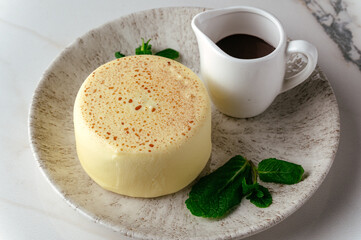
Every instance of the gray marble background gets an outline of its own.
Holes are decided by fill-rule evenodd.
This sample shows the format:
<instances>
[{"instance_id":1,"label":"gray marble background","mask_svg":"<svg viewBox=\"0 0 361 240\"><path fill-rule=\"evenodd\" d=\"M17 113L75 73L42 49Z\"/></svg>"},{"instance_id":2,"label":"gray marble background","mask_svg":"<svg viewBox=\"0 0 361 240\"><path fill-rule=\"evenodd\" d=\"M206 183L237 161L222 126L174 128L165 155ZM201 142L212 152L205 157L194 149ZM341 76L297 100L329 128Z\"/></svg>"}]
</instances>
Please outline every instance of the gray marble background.
<instances>
[{"instance_id":1,"label":"gray marble background","mask_svg":"<svg viewBox=\"0 0 361 240\"><path fill-rule=\"evenodd\" d=\"M350 1L336 0L328 0L324 1L314 0L300 0L305 3L307 7L312 14L317 20L329 37L335 42L342 53L345 60L354 64L361 70L361 52L360 47L361 43L360 39L356 39L353 32L354 28L358 28L357 23L353 22L352 12L349 10L353 7L353 3L347 3ZM359 13L361 14L361 10Z\"/></svg>"}]
</instances>

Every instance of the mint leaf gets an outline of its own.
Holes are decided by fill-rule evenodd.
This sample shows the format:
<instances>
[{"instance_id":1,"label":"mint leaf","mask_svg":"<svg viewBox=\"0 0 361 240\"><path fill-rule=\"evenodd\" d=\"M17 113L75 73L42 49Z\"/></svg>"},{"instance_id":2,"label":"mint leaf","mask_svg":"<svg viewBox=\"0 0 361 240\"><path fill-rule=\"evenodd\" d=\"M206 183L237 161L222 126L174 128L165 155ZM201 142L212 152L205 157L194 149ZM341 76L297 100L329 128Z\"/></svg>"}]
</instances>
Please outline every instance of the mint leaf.
<instances>
[{"instance_id":1,"label":"mint leaf","mask_svg":"<svg viewBox=\"0 0 361 240\"><path fill-rule=\"evenodd\" d=\"M292 163L286 161L280 160L273 158L269 158L271 159L266 159L261 161L258 165L258 173L261 180L265 182L271 182L285 184L293 184L297 183L301 181L304 170L302 166Z\"/></svg>"},{"instance_id":2,"label":"mint leaf","mask_svg":"<svg viewBox=\"0 0 361 240\"><path fill-rule=\"evenodd\" d=\"M187 207L193 215L197 216L213 218L218 218L222 217L232 209L232 208L240 203L242 199L242 178L251 179L251 166L250 162L241 156L237 155L229 160L228 162L210 174L201 178L192 188L191 192L189 193L189 197L185 202Z\"/></svg>"},{"instance_id":3,"label":"mint leaf","mask_svg":"<svg viewBox=\"0 0 361 240\"><path fill-rule=\"evenodd\" d=\"M116 58L120 58L125 57L125 55L121 53L118 51L119 52L115 52L115 56Z\"/></svg>"},{"instance_id":4,"label":"mint leaf","mask_svg":"<svg viewBox=\"0 0 361 240\"><path fill-rule=\"evenodd\" d=\"M179 58L179 52L173 49L169 48L165 49L154 54L156 55L164 57L171 59L175 59Z\"/></svg>"},{"instance_id":5,"label":"mint leaf","mask_svg":"<svg viewBox=\"0 0 361 240\"><path fill-rule=\"evenodd\" d=\"M243 178L242 181L242 194L245 196L247 196L257 189L259 185L257 182L250 184L247 183L245 178Z\"/></svg>"},{"instance_id":6,"label":"mint leaf","mask_svg":"<svg viewBox=\"0 0 361 240\"><path fill-rule=\"evenodd\" d=\"M150 44L149 43L151 39L149 39L145 44L143 37L142 39L142 43L139 47L135 49L135 54L138 55L152 55L152 50L151 52L152 45Z\"/></svg>"},{"instance_id":7,"label":"mint leaf","mask_svg":"<svg viewBox=\"0 0 361 240\"><path fill-rule=\"evenodd\" d=\"M214 218L218 218L222 217L228 213L234 206L238 205L241 201L243 196L239 194L240 190L240 177L237 177L235 183L226 187L219 193L213 191L209 189L205 191L209 191L207 194L195 195L189 197L185 202L187 207L193 215L201 217Z\"/></svg>"},{"instance_id":8,"label":"mint leaf","mask_svg":"<svg viewBox=\"0 0 361 240\"><path fill-rule=\"evenodd\" d=\"M256 192L255 190L256 194L256 197L259 198L263 198L265 196L264 192L259 189L258 188Z\"/></svg>"},{"instance_id":9,"label":"mint leaf","mask_svg":"<svg viewBox=\"0 0 361 240\"><path fill-rule=\"evenodd\" d=\"M272 197L268 189L260 185L256 182L252 184L247 184L246 180L244 178L242 181L242 194L247 197L245 199L249 199L251 203L252 203L258 207L263 208L267 207L272 204Z\"/></svg>"},{"instance_id":10,"label":"mint leaf","mask_svg":"<svg viewBox=\"0 0 361 240\"><path fill-rule=\"evenodd\" d=\"M246 198L250 200L251 203L260 208L265 208L271 205L272 203L272 198L271 194L267 188L257 184L257 187L253 189L253 190Z\"/></svg>"}]
</instances>

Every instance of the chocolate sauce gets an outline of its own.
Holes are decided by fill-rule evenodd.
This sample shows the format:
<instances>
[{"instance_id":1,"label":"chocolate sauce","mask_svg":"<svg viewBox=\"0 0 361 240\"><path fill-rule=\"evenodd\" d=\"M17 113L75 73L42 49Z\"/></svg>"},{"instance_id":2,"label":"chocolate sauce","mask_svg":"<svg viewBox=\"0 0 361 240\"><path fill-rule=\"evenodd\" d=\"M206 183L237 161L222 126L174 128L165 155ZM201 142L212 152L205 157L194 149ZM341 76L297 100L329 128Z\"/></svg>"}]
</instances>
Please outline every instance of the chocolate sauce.
<instances>
[{"instance_id":1,"label":"chocolate sauce","mask_svg":"<svg viewBox=\"0 0 361 240\"><path fill-rule=\"evenodd\" d=\"M217 42L216 45L221 48L224 52L233 57L243 59L251 59L260 58L265 56L271 53L275 48L271 45L265 41L255 36L250 35L246 34L235 34L226 37Z\"/></svg>"}]
</instances>

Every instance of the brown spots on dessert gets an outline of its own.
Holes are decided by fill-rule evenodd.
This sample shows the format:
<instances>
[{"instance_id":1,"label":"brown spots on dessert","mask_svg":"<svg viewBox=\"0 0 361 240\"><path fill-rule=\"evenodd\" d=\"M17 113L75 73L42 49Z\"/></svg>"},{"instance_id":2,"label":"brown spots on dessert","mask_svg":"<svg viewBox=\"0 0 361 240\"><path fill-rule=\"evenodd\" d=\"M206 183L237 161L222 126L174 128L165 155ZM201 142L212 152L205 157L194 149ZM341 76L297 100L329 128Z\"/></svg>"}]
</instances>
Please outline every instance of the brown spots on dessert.
<instances>
[{"instance_id":1,"label":"brown spots on dessert","mask_svg":"<svg viewBox=\"0 0 361 240\"><path fill-rule=\"evenodd\" d=\"M130 56L123 59L117 59L100 67L96 72L96 79L93 72L84 84L82 94L83 102L82 106L83 116L92 131L105 140L119 151L132 152L153 152L164 148L171 144L179 144L184 141L196 131L197 124L204 116L204 110L209 101L205 96L205 90L197 76L185 68L178 62L154 56Z\"/></svg>"}]
</instances>

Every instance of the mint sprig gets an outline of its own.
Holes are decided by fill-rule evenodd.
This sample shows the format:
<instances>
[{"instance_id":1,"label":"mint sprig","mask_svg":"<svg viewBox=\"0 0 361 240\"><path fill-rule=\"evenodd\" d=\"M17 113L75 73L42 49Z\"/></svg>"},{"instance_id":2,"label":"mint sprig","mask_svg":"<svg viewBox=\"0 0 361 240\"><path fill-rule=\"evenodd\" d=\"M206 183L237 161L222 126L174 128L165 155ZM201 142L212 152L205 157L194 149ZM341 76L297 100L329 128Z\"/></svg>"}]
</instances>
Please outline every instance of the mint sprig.
<instances>
[{"instance_id":1,"label":"mint sprig","mask_svg":"<svg viewBox=\"0 0 361 240\"><path fill-rule=\"evenodd\" d=\"M149 43L151 40L150 38L146 43L142 37L142 42L140 46L135 49L135 55L153 55L152 49L152 45ZM164 57L175 60L175 59L179 58L179 52L175 50L170 48L166 48L166 49L160 51L154 54L155 55ZM117 58L121 58L127 56L125 55L118 51L119 52L115 52L115 57Z\"/></svg>"},{"instance_id":2,"label":"mint sprig","mask_svg":"<svg viewBox=\"0 0 361 240\"><path fill-rule=\"evenodd\" d=\"M269 207L272 203L272 196L268 189L257 182L257 175L263 181L264 178L267 182L272 182L288 184L293 184L300 181L304 172L302 166L285 161L273 158L264 160L259 163L258 168L249 160L239 155L232 158L222 166L210 174L203 177L193 186L189 194L189 198L185 202L187 207L193 215L201 217L212 218L219 218L224 216L240 203L244 196L256 206L262 208Z\"/></svg>"},{"instance_id":3,"label":"mint sprig","mask_svg":"<svg viewBox=\"0 0 361 240\"><path fill-rule=\"evenodd\" d=\"M149 43L151 39L150 39L146 42L145 43L143 37L142 39L142 43L139 47L135 49L135 54L138 55L152 55L152 50L151 52L152 45L150 44Z\"/></svg>"}]
</instances>

